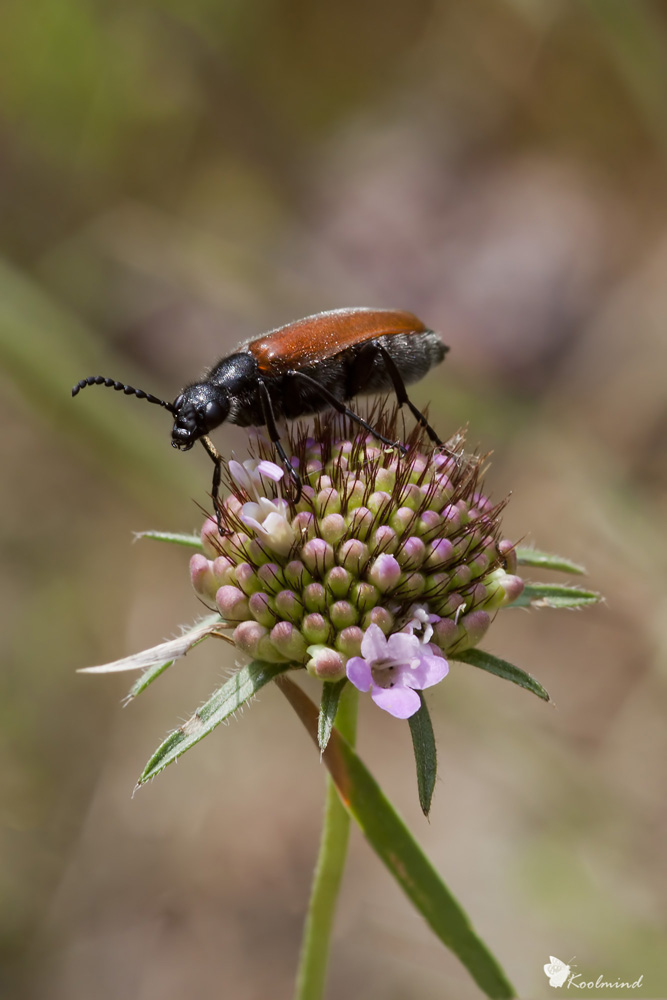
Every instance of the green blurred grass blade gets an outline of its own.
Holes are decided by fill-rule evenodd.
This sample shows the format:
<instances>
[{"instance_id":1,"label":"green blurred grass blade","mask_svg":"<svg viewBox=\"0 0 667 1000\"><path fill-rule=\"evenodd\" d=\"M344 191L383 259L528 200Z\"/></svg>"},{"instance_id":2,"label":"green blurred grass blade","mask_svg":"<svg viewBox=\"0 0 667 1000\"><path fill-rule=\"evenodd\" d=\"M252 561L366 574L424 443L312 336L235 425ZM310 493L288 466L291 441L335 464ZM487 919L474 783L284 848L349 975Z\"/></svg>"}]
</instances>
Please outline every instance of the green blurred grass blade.
<instances>
[{"instance_id":1,"label":"green blurred grass blade","mask_svg":"<svg viewBox=\"0 0 667 1000\"><path fill-rule=\"evenodd\" d=\"M348 678L344 678L337 682L327 682L323 684L318 721L318 742L320 749L324 751L328 743L336 715L341 694Z\"/></svg>"},{"instance_id":2,"label":"green blurred grass blade","mask_svg":"<svg viewBox=\"0 0 667 1000\"><path fill-rule=\"evenodd\" d=\"M569 559L528 547L516 547L517 564L582 575L586 572L585 568Z\"/></svg>"},{"instance_id":3,"label":"green blurred grass blade","mask_svg":"<svg viewBox=\"0 0 667 1000\"><path fill-rule=\"evenodd\" d=\"M155 531L150 531L135 532L135 540L149 539L173 544L195 549L199 551L203 551L203 545L199 534L189 534Z\"/></svg>"},{"instance_id":4,"label":"green blurred grass blade","mask_svg":"<svg viewBox=\"0 0 667 1000\"><path fill-rule=\"evenodd\" d=\"M154 753L146 765L138 781L138 787L154 777L205 737L222 722L236 711L265 685L286 670L292 667L290 663L276 664L256 660L240 669L220 688L211 697L192 717L167 737Z\"/></svg>"},{"instance_id":5,"label":"green blurred grass blade","mask_svg":"<svg viewBox=\"0 0 667 1000\"><path fill-rule=\"evenodd\" d=\"M190 480L168 446L170 426L163 413L136 400L134 405L114 391L90 388L72 400L71 388L80 378L99 373L131 380L133 372L117 372L112 360L101 352L95 335L68 311L46 295L33 281L0 259L0 363L24 397L28 408L48 424L50 432L59 431L85 450L88 457L134 498L154 509L156 488L165 488L167 495L181 498L193 496L189 482L197 483L197 472ZM201 486L202 500L208 484L205 479ZM115 476L115 471L122 468L123 476Z\"/></svg>"},{"instance_id":6,"label":"green blurred grass blade","mask_svg":"<svg viewBox=\"0 0 667 1000\"><path fill-rule=\"evenodd\" d=\"M408 719L409 723L416 763L419 800L424 815L428 817L437 775L437 755L434 734L429 712L424 697L423 692L419 692L421 703L420 710Z\"/></svg>"},{"instance_id":7,"label":"green blurred grass blade","mask_svg":"<svg viewBox=\"0 0 667 1000\"><path fill-rule=\"evenodd\" d=\"M387 799L375 780L351 747L334 728L323 758L344 804L361 829L371 846L443 944L456 954L483 992L490 998L513 998L515 993L499 964L474 931L466 914L446 886ZM304 692L288 678L283 676L277 679L278 684L317 746L318 709Z\"/></svg>"},{"instance_id":8,"label":"green blurred grass blade","mask_svg":"<svg viewBox=\"0 0 667 1000\"><path fill-rule=\"evenodd\" d=\"M534 607L567 608L576 608L598 603L602 600L602 596L596 592L573 586L527 582L519 600L524 599Z\"/></svg>"},{"instance_id":9,"label":"green blurred grass blade","mask_svg":"<svg viewBox=\"0 0 667 1000\"><path fill-rule=\"evenodd\" d=\"M663 151L667 153L667 103L664 98L667 91L667 34L664 20L659 12L659 7L639 0L583 0L583 5L596 25L619 75L632 95L647 127Z\"/></svg>"},{"instance_id":10,"label":"green blurred grass blade","mask_svg":"<svg viewBox=\"0 0 667 1000\"><path fill-rule=\"evenodd\" d=\"M463 652L451 655L452 659L469 664L512 682L536 695L543 700L550 701L548 693L541 684L526 672L512 664L487 652L477 649L470 649Z\"/></svg>"}]
</instances>

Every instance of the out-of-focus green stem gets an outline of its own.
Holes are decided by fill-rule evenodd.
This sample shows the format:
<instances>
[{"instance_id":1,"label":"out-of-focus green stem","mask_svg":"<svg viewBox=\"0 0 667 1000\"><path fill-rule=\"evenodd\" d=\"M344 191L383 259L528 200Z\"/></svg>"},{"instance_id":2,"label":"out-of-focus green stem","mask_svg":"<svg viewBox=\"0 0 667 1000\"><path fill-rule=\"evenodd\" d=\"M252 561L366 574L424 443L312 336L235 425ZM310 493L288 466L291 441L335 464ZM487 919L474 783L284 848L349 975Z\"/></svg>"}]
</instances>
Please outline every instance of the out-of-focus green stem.
<instances>
[{"instance_id":1,"label":"out-of-focus green stem","mask_svg":"<svg viewBox=\"0 0 667 1000\"><path fill-rule=\"evenodd\" d=\"M349 836L350 816L342 804L331 778L327 775L326 782L327 786L324 819L319 852L314 874L308 911L305 924L295 991L295 1000L319 1000L323 997L330 947L331 935L338 896L346 859ZM351 745L355 744L358 702L358 692L349 682L342 692L335 722L336 727L340 733Z\"/></svg>"}]
</instances>

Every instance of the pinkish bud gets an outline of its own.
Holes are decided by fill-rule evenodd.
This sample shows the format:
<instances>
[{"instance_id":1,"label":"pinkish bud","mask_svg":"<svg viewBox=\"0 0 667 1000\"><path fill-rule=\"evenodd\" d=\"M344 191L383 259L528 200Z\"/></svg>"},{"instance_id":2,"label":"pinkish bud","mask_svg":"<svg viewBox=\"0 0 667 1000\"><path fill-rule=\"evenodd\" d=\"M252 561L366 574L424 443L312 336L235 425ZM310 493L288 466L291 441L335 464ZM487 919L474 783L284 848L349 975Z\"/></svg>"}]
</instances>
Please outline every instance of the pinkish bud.
<instances>
[{"instance_id":1,"label":"pinkish bud","mask_svg":"<svg viewBox=\"0 0 667 1000\"><path fill-rule=\"evenodd\" d=\"M313 538L304 545L301 552L301 556L302 560L308 569L316 576L323 576L327 570L331 568L334 564L334 551L332 546L321 538Z\"/></svg>"},{"instance_id":2,"label":"pinkish bud","mask_svg":"<svg viewBox=\"0 0 667 1000\"><path fill-rule=\"evenodd\" d=\"M306 654L306 643L299 630L290 623L283 621L279 621L272 629L270 633L270 640L277 651L288 660L298 663L302 662Z\"/></svg>"},{"instance_id":3,"label":"pinkish bud","mask_svg":"<svg viewBox=\"0 0 667 1000\"><path fill-rule=\"evenodd\" d=\"M276 613L281 619L287 620L295 624L299 623L303 614L303 606L294 593L288 590L283 590L276 595L274 600Z\"/></svg>"},{"instance_id":4,"label":"pinkish bud","mask_svg":"<svg viewBox=\"0 0 667 1000\"><path fill-rule=\"evenodd\" d=\"M285 581L291 589L300 590L312 581L312 576L301 561L297 560L291 560L284 569L284 573Z\"/></svg>"},{"instance_id":5,"label":"pinkish bud","mask_svg":"<svg viewBox=\"0 0 667 1000\"><path fill-rule=\"evenodd\" d=\"M369 557L368 548L363 542L357 539L349 539L340 545L338 551L338 562L351 573L359 575L365 567Z\"/></svg>"},{"instance_id":6,"label":"pinkish bud","mask_svg":"<svg viewBox=\"0 0 667 1000\"><path fill-rule=\"evenodd\" d=\"M508 539L499 541L497 548L499 553L504 561L506 571L510 574L516 574L517 567L516 544Z\"/></svg>"},{"instance_id":7,"label":"pinkish bud","mask_svg":"<svg viewBox=\"0 0 667 1000\"><path fill-rule=\"evenodd\" d=\"M220 536L216 519L211 518L207 518L203 525L201 532L201 538L204 554L213 560L220 553Z\"/></svg>"},{"instance_id":8,"label":"pinkish bud","mask_svg":"<svg viewBox=\"0 0 667 1000\"><path fill-rule=\"evenodd\" d=\"M236 582L242 591L248 596L262 589L256 572L252 566L248 563L241 563L236 567L235 574Z\"/></svg>"},{"instance_id":9,"label":"pinkish bud","mask_svg":"<svg viewBox=\"0 0 667 1000\"><path fill-rule=\"evenodd\" d=\"M377 553L378 549L382 553L394 554L399 544L398 537L395 530L388 525L381 525L374 534L372 538L372 547Z\"/></svg>"},{"instance_id":10,"label":"pinkish bud","mask_svg":"<svg viewBox=\"0 0 667 1000\"><path fill-rule=\"evenodd\" d=\"M367 539L371 531L372 526L374 522L374 516L368 507L360 506L352 512L349 524L348 530L363 541Z\"/></svg>"},{"instance_id":11,"label":"pinkish bud","mask_svg":"<svg viewBox=\"0 0 667 1000\"><path fill-rule=\"evenodd\" d=\"M325 582L328 589L335 598L343 598L348 596L353 579L352 575L347 570L340 566L334 566L327 574Z\"/></svg>"},{"instance_id":12,"label":"pinkish bud","mask_svg":"<svg viewBox=\"0 0 667 1000\"><path fill-rule=\"evenodd\" d=\"M389 610L381 606L377 606L370 611L365 613L361 622L361 626L365 631L371 623L378 625L385 635L389 635L394 626L394 617Z\"/></svg>"},{"instance_id":13,"label":"pinkish bud","mask_svg":"<svg viewBox=\"0 0 667 1000\"><path fill-rule=\"evenodd\" d=\"M342 630L337 636L335 644L337 649L346 657L356 656L360 655L361 645L363 638L363 630L357 626L352 626Z\"/></svg>"},{"instance_id":14,"label":"pinkish bud","mask_svg":"<svg viewBox=\"0 0 667 1000\"><path fill-rule=\"evenodd\" d=\"M317 511L320 517L340 513L341 507L341 503L340 496L337 490L331 487L331 482L329 477L323 477L322 488L317 496L316 503ZM325 479L329 481L325 487L324 483Z\"/></svg>"},{"instance_id":15,"label":"pinkish bud","mask_svg":"<svg viewBox=\"0 0 667 1000\"><path fill-rule=\"evenodd\" d=\"M236 627L233 634L233 639L236 646L243 652L252 657L258 657L261 640L265 638L268 634L267 629L253 620L243 621L243 622Z\"/></svg>"},{"instance_id":16,"label":"pinkish bud","mask_svg":"<svg viewBox=\"0 0 667 1000\"><path fill-rule=\"evenodd\" d=\"M196 592L201 596L207 600L215 600L215 595L219 586L212 570L212 565L209 559L201 553L195 553L190 560L190 575L192 584Z\"/></svg>"},{"instance_id":17,"label":"pinkish bud","mask_svg":"<svg viewBox=\"0 0 667 1000\"><path fill-rule=\"evenodd\" d=\"M275 624L276 616L273 610L271 601L268 595L262 592L255 592L249 599L248 604L250 612L254 619L264 626L270 628Z\"/></svg>"},{"instance_id":18,"label":"pinkish bud","mask_svg":"<svg viewBox=\"0 0 667 1000\"><path fill-rule=\"evenodd\" d=\"M396 554L396 558L404 571L419 569L424 561L426 554L426 547L423 541L415 535L407 539L399 548Z\"/></svg>"},{"instance_id":19,"label":"pinkish bud","mask_svg":"<svg viewBox=\"0 0 667 1000\"><path fill-rule=\"evenodd\" d=\"M221 615L224 620L230 622L241 621L249 618L250 614L247 596L238 588L230 585L226 585L218 589L215 599Z\"/></svg>"},{"instance_id":20,"label":"pinkish bud","mask_svg":"<svg viewBox=\"0 0 667 1000\"><path fill-rule=\"evenodd\" d=\"M358 624L359 614L349 601L340 600L332 604L329 610L329 616L332 623L336 629L341 629Z\"/></svg>"},{"instance_id":21,"label":"pinkish bud","mask_svg":"<svg viewBox=\"0 0 667 1000\"><path fill-rule=\"evenodd\" d=\"M321 583L313 582L304 588L303 593L303 599L305 607L308 611L316 611L321 612L325 610L327 602L327 597L325 588Z\"/></svg>"},{"instance_id":22,"label":"pinkish bud","mask_svg":"<svg viewBox=\"0 0 667 1000\"><path fill-rule=\"evenodd\" d=\"M353 586L351 593L351 598L352 602L359 612L363 613L376 605L380 597L378 589L372 584L366 582L362 582Z\"/></svg>"},{"instance_id":23,"label":"pinkish bud","mask_svg":"<svg viewBox=\"0 0 667 1000\"><path fill-rule=\"evenodd\" d=\"M328 640L331 630L329 622L320 614L316 613L312 613L305 617L301 627L301 631L308 643L323 643Z\"/></svg>"},{"instance_id":24,"label":"pinkish bud","mask_svg":"<svg viewBox=\"0 0 667 1000\"><path fill-rule=\"evenodd\" d=\"M345 661L339 652L324 645L310 645L307 651L310 657L306 664L306 669L312 676L324 681L336 681L345 676Z\"/></svg>"},{"instance_id":25,"label":"pinkish bud","mask_svg":"<svg viewBox=\"0 0 667 1000\"><path fill-rule=\"evenodd\" d=\"M457 650L476 646L484 637L488 629L491 622L491 616L486 612L481 610L477 610L462 616L459 621L459 625L463 633L461 638L457 644Z\"/></svg>"},{"instance_id":26,"label":"pinkish bud","mask_svg":"<svg viewBox=\"0 0 667 1000\"><path fill-rule=\"evenodd\" d=\"M266 563L259 567L257 574L258 578L268 593L275 593L284 588L285 582L281 568L276 563Z\"/></svg>"},{"instance_id":27,"label":"pinkish bud","mask_svg":"<svg viewBox=\"0 0 667 1000\"><path fill-rule=\"evenodd\" d=\"M368 575L373 583L382 593L386 593L397 586L401 577L401 568L399 563L395 557L389 554L385 553L378 556L374 561L371 567Z\"/></svg>"},{"instance_id":28,"label":"pinkish bud","mask_svg":"<svg viewBox=\"0 0 667 1000\"><path fill-rule=\"evenodd\" d=\"M336 545L345 535L347 528L344 518L338 513L330 513L321 521L320 527L321 536L324 540L332 545Z\"/></svg>"}]
</instances>

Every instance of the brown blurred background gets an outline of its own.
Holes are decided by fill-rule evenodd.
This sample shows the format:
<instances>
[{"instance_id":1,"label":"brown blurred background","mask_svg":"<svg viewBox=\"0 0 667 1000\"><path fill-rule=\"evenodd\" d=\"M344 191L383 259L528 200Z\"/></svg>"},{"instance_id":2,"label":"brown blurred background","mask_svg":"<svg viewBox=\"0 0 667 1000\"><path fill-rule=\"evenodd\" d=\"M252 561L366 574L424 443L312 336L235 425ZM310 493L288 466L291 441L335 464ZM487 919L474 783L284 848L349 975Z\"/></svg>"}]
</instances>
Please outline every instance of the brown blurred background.
<instances>
[{"instance_id":1,"label":"brown blurred background","mask_svg":"<svg viewBox=\"0 0 667 1000\"><path fill-rule=\"evenodd\" d=\"M542 967L553 953L588 978L645 980L632 996L667 997L664 903L667 891L665 684L665 444L667 437L667 9L657 0L430 0L321 3L225 0L4 0L0 17L0 308L3 566L2 570L0 992L28 1000L169 1000L187 995L280 1000L289 998L320 823L323 774L312 746L275 688L132 799L133 782L159 740L217 686L230 661L221 643L203 646L124 711L120 703L130 679L81 677L74 671L156 643L201 612L189 585L186 551L131 541L134 529L195 530L210 481L210 464L200 448L185 456L169 448L169 419L157 409L97 389L71 401L70 386L98 371L173 398L183 383L245 338L311 312L347 305L394 306L413 310L442 333L452 349L446 363L413 391L443 435L468 422L470 441L495 454L486 485L496 499L512 491L505 532L584 562L608 604L582 613L510 611L499 618L485 645L534 673L550 690L557 709L461 664L430 698L440 748L440 778L430 824L419 813L407 727L363 704L360 749L525 998L551 995ZM480 994L407 903L356 832L337 925L328 997L379 1000L474 998ZM222 450L244 449L244 433L226 426L215 435Z\"/></svg>"}]
</instances>

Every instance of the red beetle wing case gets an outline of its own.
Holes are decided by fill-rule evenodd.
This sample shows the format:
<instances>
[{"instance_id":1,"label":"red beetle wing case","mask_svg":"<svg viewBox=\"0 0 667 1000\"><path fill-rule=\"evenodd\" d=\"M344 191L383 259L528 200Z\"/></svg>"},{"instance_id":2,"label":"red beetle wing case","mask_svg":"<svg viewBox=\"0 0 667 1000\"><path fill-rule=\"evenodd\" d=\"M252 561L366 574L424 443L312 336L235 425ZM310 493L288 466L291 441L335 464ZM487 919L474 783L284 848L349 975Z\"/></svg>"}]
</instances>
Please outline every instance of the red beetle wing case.
<instances>
[{"instance_id":1,"label":"red beetle wing case","mask_svg":"<svg viewBox=\"0 0 667 1000\"><path fill-rule=\"evenodd\" d=\"M313 315L271 331L262 337L243 346L257 360L260 372L265 375L277 375L294 368L304 368L318 361L328 359L354 346L378 337L427 331L427 327L413 314L405 311L360 308L333 310Z\"/></svg>"}]
</instances>

